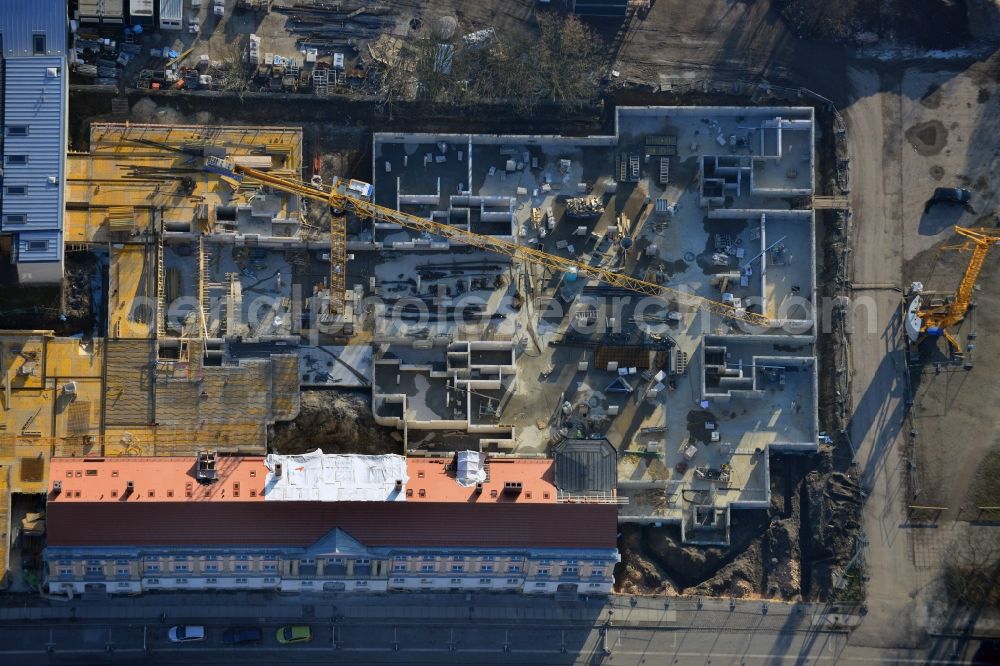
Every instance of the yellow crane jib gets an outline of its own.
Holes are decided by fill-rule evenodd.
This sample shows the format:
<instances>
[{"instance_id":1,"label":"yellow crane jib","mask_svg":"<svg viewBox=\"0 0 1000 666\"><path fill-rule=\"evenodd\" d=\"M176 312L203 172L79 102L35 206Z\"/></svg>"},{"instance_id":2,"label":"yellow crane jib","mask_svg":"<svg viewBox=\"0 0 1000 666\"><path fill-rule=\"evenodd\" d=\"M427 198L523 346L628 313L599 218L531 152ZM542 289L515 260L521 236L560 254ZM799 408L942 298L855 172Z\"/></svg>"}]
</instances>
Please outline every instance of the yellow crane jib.
<instances>
[{"instance_id":1,"label":"yellow crane jib","mask_svg":"<svg viewBox=\"0 0 1000 666\"><path fill-rule=\"evenodd\" d=\"M989 251L993 245L1000 243L1000 231L987 229L975 229L956 226L954 229L957 234L969 239L967 246L971 248L972 253L964 274L953 299L944 305L917 310L917 315L920 319L920 333L933 336L944 336L956 351L961 351L961 344L946 330L960 323L966 315L971 305L973 291Z\"/></svg>"},{"instance_id":2,"label":"yellow crane jib","mask_svg":"<svg viewBox=\"0 0 1000 666\"><path fill-rule=\"evenodd\" d=\"M811 325L810 320L775 320L760 314L624 274L544 252L537 249L498 238L475 233L375 204L371 201L372 185L357 180L335 179L330 189L273 175L265 172L235 164L231 161L210 157L205 169L224 176L247 177L281 191L325 202L332 208L352 211L359 217L393 223L402 227L431 234L557 271L582 275L597 279L610 285L650 296L672 296L683 302L726 318L742 322L755 327L770 328L787 324L796 326ZM343 225L335 220L331 227L331 264L336 263L342 276L346 260L346 240ZM331 299L335 286L331 283ZM331 301L331 313L335 310Z\"/></svg>"}]
</instances>

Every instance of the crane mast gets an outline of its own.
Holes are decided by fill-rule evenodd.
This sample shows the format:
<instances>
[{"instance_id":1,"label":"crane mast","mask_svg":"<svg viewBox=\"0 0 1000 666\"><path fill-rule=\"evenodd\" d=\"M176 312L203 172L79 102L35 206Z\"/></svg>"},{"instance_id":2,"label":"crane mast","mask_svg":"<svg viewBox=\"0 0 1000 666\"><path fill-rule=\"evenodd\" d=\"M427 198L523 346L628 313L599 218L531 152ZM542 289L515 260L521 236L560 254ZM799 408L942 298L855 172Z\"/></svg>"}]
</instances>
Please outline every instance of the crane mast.
<instances>
[{"instance_id":1,"label":"crane mast","mask_svg":"<svg viewBox=\"0 0 1000 666\"><path fill-rule=\"evenodd\" d=\"M1000 243L1000 233L983 229L973 229L955 226L955 232L971 240L972 254L961 281L952 301L944 306L918 310L916 315L921 318L921 333L940 332L957 351L961 350L960 343L946 330L962 322L970 307L973 291L989 251L994 244Z\"/></svg>"},{"instance_id":2,"label":"crane mast","mask_svg":"<svg viewBox=\"0 0 1000 666\"><path fill-rule=\"evenodd\" d=\"M729 319L740 321L753 326L769 328L778 323L765 316L628 275L544 252L534 248L491 236L479 234L378 205L370 201L371 186L366 183L336 179L331 189L287 179L251 168L229 163L225 165L232 171L279 190L327 203L332 208L353 211L358 217L396 224L402 227L462 243L556 271L575 273L597 279L607 284L649 296L672 296L683 302ZM331 280L330 313L337 315L343 313L344 269L346 262L346 230L336 217L331 224ZM333 275L336 271L340 281L335 281Z\"/></svg>"}]
</instances>

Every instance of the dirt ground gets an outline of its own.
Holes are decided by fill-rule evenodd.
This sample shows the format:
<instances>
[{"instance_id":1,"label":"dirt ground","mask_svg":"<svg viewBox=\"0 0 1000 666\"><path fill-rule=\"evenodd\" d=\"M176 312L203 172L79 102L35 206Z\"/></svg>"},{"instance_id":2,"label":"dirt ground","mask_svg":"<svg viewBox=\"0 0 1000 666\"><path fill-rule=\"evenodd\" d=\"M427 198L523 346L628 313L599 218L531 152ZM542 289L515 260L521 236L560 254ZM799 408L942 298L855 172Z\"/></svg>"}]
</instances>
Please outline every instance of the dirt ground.
<instances>
[{"instance_id":1,"label":"dirt ground","mask_svg":"<svg viewBox=\"0 0 1000 666\"><path fill-rule=\"evenodd\" d=\"M678 527L623 525L620 538L621 562L616 570L616 592L638 595L693 595L790 600L831 600L837 593L833 585L834 573L853 556L854 536L860 525L860 497L854 475L834 470L832 452L828 449L814 456L772 456L771 478L772 505L769 510L739 511L732 514L730 547L726 548L682 545Z\"/></svg>"},{"instance_id":2,"label":"dirt ground","mask_svg":"<svg viewBox=\"0 0 1000 666\"><path fill-rule=\"evenodd\" d=\"M276 423L269 439L269 448L272 452L286 454L297 454L321 448L325 453L351 453L373 455L392 453L402 454L401 439L396 431L376 424L372 415L370 395L358 392L323 390L302 390L301 395L301 406L299 415L293 421Z\"/></svg>"},{"instance_id":3,"label":"dirt ground","mask_svg":"<svg viewBox=\"0 0 1000 666\"><path fill-rule=\"evenodd\" d=\"M57 335L92 334L95 324L92 303L93 299L92 284L99 266L95 256L88 253L68 253L66 257L63 286L29 286L12 289L0 289L0 329L52 329Z\"/></svg>"},{"instance_id":4,"label":"dirt ground","mask_svg":"<svg viewBox=\"0 0 1000 666\"><path fill-rule=\"evenodd\" d=\"M929 339L921 347L921 364L910 364L914 399L911 415L914 430L913 453L917 468L914 491L914 504L948 507L938 518L949 520L976 520L988 517L976 507L1000 507L1000 427L997 422L995 406L980 398L995 393L1000 366L1000 338L994 333L1000 329L1000 293L989 286L1000 282L1000 250L989 256L979 280L980 289L975 293L976 308L953 334L964 344L974 343L974 350L965 356L972 366L950 364L946 341ZM958 235L917 256L905 266L908 279L924 281L925 289L933 291L954 291L967 264L970 253L942 248L960 244ZM976 338L969 339L974 330Z\"/></svg>"}]
</instances>

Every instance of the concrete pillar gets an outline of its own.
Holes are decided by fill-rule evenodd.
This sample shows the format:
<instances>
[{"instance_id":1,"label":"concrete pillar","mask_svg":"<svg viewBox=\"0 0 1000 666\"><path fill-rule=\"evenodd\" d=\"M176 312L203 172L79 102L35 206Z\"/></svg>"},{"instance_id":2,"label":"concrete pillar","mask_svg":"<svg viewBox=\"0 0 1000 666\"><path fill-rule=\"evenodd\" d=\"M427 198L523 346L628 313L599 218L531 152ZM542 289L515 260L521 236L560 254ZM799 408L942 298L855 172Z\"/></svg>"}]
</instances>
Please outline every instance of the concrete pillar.
<instances>
[{"instance_id":1,"label":"concrete pillar","mask_svg":"<svg viewBox=\"0 0 1000 666\"><path fill-rule=\"evenodd\" d=\"M354 560L349 558L346 562L346 574L348 578L352 578L354 575Z\"/></svg>"}]
</instances>

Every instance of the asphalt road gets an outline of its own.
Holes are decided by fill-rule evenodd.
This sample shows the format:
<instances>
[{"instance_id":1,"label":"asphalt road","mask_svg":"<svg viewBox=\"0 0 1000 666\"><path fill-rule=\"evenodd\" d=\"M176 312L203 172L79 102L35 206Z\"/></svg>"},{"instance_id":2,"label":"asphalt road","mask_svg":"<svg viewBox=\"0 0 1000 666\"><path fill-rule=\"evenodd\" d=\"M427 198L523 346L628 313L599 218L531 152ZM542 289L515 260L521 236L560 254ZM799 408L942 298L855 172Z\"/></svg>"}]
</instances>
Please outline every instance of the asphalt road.
<instances>
[{"instance_id":1,"label":"asphalt road","mask_svg":"<svg viewBox=\"0 0 1000 666\"><path fill-rule=\"evenodd\" d=\"M848 634L839 632L784 632L769 630L708 630L673 628L604 626L553 628L497 624L490 625L363 622L339 624L310 623L315 639L307 644L279 645L273 635L279 624L261 624L266 636L260 645L232 647L222 645L221 636L226 623L208 625L205 642L172 645L165 637L169 625L111 624L62 624L49 627L0 626L0 663L39 664L177 664L331 663L416 664L735 664L893 664L956 663L948 653L934 659L925 652L854 648L847 646Z\"/></svg>"}]
</instances>

